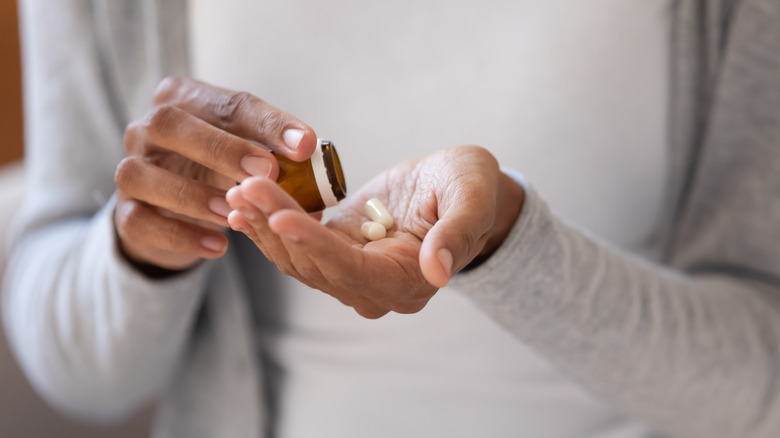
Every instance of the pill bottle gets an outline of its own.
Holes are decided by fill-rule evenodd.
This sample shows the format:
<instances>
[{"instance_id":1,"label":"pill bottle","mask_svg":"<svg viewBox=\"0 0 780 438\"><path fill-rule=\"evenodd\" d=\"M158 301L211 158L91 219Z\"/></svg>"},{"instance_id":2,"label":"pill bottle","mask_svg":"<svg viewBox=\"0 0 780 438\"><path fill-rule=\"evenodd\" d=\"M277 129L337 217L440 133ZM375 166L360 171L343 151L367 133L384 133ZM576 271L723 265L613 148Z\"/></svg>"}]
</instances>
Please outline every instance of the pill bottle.
<instances>
[{"instance_id":1,"label":"pill bottle","mask_svg":"<svg viewBox=\"0 0 780 438\"><path fill-rule=\"evenodd\" d=\"M336 205L346 196L346 184L339 158L333 143L327 140L318 139L317 147L310 158L301 162L297 162L284 157L279 154L275 154L279 167L279 174L277 180L277 184L295 199L306 212L317 212Z\"/></svg>"}]
</instances>

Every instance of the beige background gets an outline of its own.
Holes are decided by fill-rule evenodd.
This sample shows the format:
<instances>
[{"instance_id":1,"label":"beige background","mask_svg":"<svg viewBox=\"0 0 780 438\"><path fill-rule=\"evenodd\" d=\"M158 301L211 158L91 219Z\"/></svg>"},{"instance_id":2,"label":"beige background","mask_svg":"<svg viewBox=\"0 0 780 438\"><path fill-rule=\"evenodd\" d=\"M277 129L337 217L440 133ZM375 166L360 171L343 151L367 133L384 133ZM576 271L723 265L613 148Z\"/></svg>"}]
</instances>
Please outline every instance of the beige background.
<instances>
[{"instance_id":1,"label":"beige background","mask_svg":"<svg viewBox=\"0 0 780 438\"><path fill-rule=\"evenodd\" d=\"M23 195L24 187L24 178L21 160L23 152L20 69L16 4L14 0L0 0L0 130L2 134L0 144L0 280L6 259L7 227ZM0 438L24 438L55 437L62 438L143 437L148 435L149 413L145 413L123 425L111 428L98 428L77 424L60 416L50 409L32 390L11 355L0 325Z\"/></svg>"}]
</instances>

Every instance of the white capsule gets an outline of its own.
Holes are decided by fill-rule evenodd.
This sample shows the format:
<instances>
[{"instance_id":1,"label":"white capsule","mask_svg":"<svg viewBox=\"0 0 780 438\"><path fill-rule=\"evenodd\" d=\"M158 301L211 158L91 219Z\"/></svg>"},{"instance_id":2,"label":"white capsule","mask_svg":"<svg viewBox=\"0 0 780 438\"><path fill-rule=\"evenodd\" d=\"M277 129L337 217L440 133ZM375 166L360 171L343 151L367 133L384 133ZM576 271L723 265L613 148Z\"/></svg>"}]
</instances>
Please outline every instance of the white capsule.
<instances>
[{"instance_id":1,"label":"white capsule","mask_svg":"<svg viewBox=\"0 0 780 438\"><path fill-rule=\"evenodd\" d=\"M377 198L370 198L365 205L365 210L368 216L372 221L380 223L388 231L393 225L393 218L383 203Z\"/></svg>"},{"instance_id":2,"label":"white capsule","mask_svg":"<svg viewBox=\"0 0 780 438\"><path fill-rule=\"evenodd\" d=\"M370 221L366 221L361 226L361 233L367 240L374 241L382 239L386 236L386 231L385 227L381 224L376 222Z\"/></svg>"}]
</instances>

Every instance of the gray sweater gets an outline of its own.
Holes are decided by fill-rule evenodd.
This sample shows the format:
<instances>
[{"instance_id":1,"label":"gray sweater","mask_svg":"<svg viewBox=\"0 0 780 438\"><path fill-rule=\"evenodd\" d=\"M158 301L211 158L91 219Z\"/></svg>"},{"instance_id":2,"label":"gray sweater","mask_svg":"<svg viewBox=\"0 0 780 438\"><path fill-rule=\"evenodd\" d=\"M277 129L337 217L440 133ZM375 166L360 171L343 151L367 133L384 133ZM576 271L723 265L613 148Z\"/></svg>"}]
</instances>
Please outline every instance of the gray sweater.
<instances>
[{"instance_id":1,"label":"gray sweater","mask_svg":"<svg viewBox=\"0 0 780 438\"><path fill-rule=\"evenodd\" d=\"M524 209L503 246L481 267L457 276L451 284L518 338L537 350L608 402L678 437L774 437L780 434L780 188L780 0L682 0L675 3L672 81L671 177L660 241L664 249L663 264L653 264L611 247L554 217L535 192L529 191ZM232 254L162 282L146 279L119 256L112 218L113 170L124 155L123 126L147 111L154 86L167 74L187 74L185 1L29 0L21 2L25 75L29 196L18 216L12 257L3 286L3 315L10 341L32 384L53 406L70 415L100 421L120 419L155 397L161 398L155 437L260 437L265 420L245 294Z\"/></svg>"}]
</instances>

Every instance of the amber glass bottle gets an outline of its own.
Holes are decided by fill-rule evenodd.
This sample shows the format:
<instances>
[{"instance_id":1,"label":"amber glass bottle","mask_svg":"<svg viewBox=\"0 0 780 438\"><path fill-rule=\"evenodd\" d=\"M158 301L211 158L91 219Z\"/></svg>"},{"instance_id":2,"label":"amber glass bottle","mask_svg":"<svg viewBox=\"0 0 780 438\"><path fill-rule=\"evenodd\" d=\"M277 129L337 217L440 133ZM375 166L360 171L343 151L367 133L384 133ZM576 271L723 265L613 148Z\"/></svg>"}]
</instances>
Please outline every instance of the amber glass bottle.
<instances>
[{"instance_id":1,"label":"amber glass bottle","mask_svg":"<svg viewBox=\"0 0 780 438\"><path fill-rule=\"evenodd\" d=\"M346 197L346 183L338 155L332 142L318 138L317 148L308 160L301 162L296 162L277 154L276 158L279 165L279 175L277 179L277 184L298 201L302 208L308 212L316 212L335 205Z\"/></svg>"}]
</instances>

